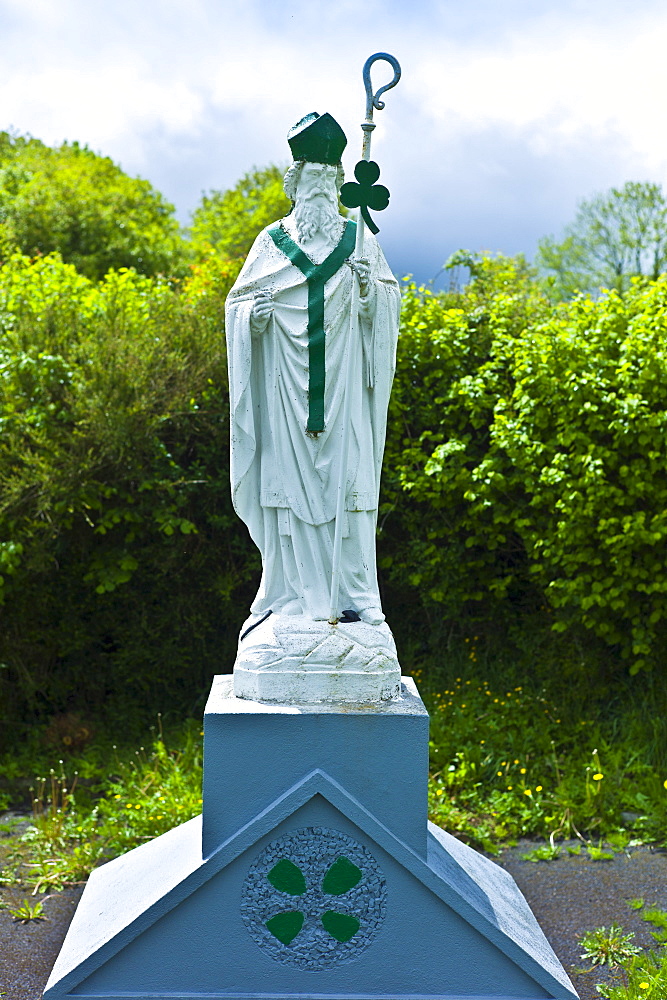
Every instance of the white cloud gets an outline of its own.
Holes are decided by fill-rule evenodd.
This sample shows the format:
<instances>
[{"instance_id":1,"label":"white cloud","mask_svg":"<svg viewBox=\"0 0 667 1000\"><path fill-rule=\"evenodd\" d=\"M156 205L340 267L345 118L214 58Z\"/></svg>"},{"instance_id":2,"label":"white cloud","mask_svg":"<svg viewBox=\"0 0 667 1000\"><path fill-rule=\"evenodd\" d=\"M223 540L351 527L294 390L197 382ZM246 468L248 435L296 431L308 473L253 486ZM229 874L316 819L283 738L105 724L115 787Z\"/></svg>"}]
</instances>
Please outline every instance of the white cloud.
<instances>
[{"instance_id":1,"label":"white cloud","mask_svg":"<svg viewBox=\"0 0 667 1000\"><path fill-rule=\"evenodd\" d=\"M431 52L419 62L406 85L413 94L427 93L440 99L430 101L429 116L441 126L452 123L465 131L502 124L513 130L531 129L534 151L547 155L563 143L586 135L592 143L613 133L624 136L630 153L640 153L650 170L665 171L667 144L659 124L664 115L665 94L667 90L667 60L663 57L667 41L667 13L661 10L643 18L624 19L613 28L553 25L547 34L544 25L532 25L532 30L516 31L510 44L500 47L447 47L446 51Z\"/></svg>"},{"instance_id":2,"label":"white cloud","mask_svg":"<svg viewBox=\"0 0 667 1000\"><path fill-rule=\"evenodd\" d=\"M304 112L329 110L338 117L350 138L346 162L349 169L359 154L364 100L360 67L371 50L393 51L404 67L400 86L387 94L387 110L378 115L373 148L393 197L382 233L398 256L432 254L434 272L447 254L447 239L472 246L533 248L537 236L567 222L577 198L627 179L667 180L667 148L661 123L667 83L667 14L661 0L636 0L633 7L614 0L546 0L541 6L519 0L481 0L464 8L455 0L345 2L334 5L303 0L244 0L114 0L0 0L3 65L0 75L0 129L11 126L53 143L75 139L120 161L127 171L144 174L176 202L184 219L204 188L228 186L249 167L287 159L286 130Z\"/></svg>"}]
</instances>

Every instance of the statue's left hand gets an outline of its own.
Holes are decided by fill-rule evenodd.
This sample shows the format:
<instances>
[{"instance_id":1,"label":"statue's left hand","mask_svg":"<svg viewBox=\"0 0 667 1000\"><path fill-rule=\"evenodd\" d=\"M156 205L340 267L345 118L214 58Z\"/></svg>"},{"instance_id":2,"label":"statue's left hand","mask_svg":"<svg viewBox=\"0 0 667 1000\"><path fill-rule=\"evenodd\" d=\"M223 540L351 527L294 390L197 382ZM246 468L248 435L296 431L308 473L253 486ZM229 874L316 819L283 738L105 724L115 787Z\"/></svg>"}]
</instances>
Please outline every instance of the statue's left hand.
<instances>
[{"instance_id":1,"label":"statue's left hand","mask_svg":"<svg viewBox=\"0 0 667 1000\"><path fill-rule=\"evenodd\" d=\"M353 269L356 271L359 277L360 287L360 292L363 297L367 296L369 290L370 276L370 264L368 260L364 258L354 259L351 261Z\"/></svg>"}]
</instances>

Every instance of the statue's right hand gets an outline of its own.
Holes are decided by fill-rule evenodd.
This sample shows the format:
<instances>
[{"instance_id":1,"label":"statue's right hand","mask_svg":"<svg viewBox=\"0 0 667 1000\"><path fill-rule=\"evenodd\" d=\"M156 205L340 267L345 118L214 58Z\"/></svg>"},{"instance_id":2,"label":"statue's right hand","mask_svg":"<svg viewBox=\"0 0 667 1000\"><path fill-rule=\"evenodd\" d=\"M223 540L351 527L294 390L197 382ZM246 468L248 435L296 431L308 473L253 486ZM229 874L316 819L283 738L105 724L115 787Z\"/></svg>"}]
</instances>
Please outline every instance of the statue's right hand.
<instances>
[{"instance_id":1,"label":"statue's right hand","mask_svg":"<svg viewBox=\"0 0 667 1000\"><path fill-rule=\"evenodd\" d=\"M261 326L265 326L273 312L274 308L272 292L267 290L261 290L255 294L252 310L252 318Z\"/></svg>"}]
</instances>

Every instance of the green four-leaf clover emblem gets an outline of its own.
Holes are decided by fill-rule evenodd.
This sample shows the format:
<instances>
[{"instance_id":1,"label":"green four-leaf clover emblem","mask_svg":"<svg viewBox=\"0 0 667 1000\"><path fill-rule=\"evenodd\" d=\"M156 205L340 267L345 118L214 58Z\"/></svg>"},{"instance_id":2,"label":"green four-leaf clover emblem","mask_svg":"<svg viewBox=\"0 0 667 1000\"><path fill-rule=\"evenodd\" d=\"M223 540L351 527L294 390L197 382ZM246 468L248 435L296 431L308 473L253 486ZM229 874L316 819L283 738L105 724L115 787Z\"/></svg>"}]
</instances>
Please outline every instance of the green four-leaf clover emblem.
<instances>
[{"instance_id":1,"label":"green four-leaf clover emblem","mask_svg":"<svg viewBox=\"0 0 667 1000\"><path fill-rule=\"evenodd\" d=\"M342 896L357 885L363 877L363 873L354 863L344 856L340 856L330 865L323 878L321 889L324 894L335 897ZM288 895L296 897L303 895L308 890L306 880L299 866L284 857L276 863L267 874L268 880L275 889ZM300 910L290 909L280 912L266 921L266 927L281 943L288 945L295 939L304 925L305 915ZM356 917L331 908L322 913L320 918L323 928L337 941L343 943L350 941L360 928L360 920Z\"/></svg>"},{"instance_id":2,"label":"green four-leaf clover emblem","mask_svg":"<svg viewBox=\"0 0 667 1000\"><path fill-rule=\"evenodd\" d=\"M347 834L327 827L313 826L288 832L265 846L248 869L242 892L240 911L247 930L261 950L275 961L311 971L323 970L355 960L375 939L386 914L387 886L385 876L370 851Z\"/></svg>"}]
</instances>

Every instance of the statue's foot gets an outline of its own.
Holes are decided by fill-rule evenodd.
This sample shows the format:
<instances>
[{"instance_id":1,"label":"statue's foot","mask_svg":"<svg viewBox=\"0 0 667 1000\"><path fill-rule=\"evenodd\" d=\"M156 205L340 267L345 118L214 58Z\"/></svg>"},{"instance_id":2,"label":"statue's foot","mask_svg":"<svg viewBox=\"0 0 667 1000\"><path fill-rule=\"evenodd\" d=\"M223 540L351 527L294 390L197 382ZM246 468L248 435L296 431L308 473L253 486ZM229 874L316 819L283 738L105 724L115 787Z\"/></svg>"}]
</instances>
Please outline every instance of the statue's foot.
<instances>
[{"instance_id":1,"label":"statue's foot","mask_svg":"<svg viewBox=\"0 0 667 1000\"><path fill-rule=\"evenodd\" d=\"M380 624L385 621L385 616L379 607L369 607L358 612L360 619L367 624L376 625Z\"/></svg>"}]
</instances>

